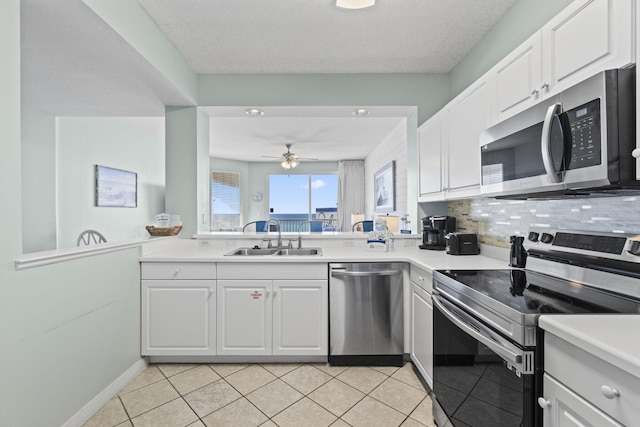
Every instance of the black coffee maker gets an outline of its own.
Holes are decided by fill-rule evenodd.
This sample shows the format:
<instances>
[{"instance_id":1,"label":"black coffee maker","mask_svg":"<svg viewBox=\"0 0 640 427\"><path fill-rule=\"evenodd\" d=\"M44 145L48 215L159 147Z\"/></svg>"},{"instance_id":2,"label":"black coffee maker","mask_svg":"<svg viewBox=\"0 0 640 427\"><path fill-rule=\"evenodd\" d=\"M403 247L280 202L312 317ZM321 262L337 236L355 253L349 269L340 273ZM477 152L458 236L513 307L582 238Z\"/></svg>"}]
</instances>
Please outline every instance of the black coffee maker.
<instances>
[{"instance_id":1,"label":"black coffee maker","mask_svg":"<svg viewBox=\"0 0 640 427\"><path fill-rule=\"evenodd\" d=\"M456 218L448 216L428 216L423 218L422 219L422 229L423 243L418 246L422 249L439 250L444 250L446 246L445 236L456 231Z\"/></svg>"}]
</instances>

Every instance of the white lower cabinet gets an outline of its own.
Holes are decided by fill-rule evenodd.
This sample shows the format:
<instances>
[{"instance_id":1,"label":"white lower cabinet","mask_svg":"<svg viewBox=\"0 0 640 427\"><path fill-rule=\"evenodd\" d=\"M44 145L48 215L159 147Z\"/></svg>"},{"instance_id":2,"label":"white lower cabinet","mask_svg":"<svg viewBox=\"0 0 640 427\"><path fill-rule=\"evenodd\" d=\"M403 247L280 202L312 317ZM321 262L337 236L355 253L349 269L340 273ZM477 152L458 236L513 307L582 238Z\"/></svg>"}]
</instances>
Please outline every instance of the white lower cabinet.
<instances>
[{"instance_id":1,"label":"white lower cabinet","mask_svg":"<svg viewBox=\"0 0 640 427\"><path fill-rule=\"evenodd\" d=\"M219 280L217 284L218 301L217 306L217 353L221 355L270 355L272 351L272 314L270 293L272 284L270 280Z\"/></svg>"},{"instance_id":2,"label":"white lower cabinet","mask_svg":"<svg viewBox=\"0 0 640 427\"><path fill-rule=\"evenodd\" d=\"M273 285L273 355L324 355L328 353L328 282L324 280L274 280Z\"/></svg>"},{"instance_id":3,"label":"white lower cabinet","mask_svg":"<svg viewBox=\"0 0 640 427\"><path fill-rule=\"evenodd\" d=\"M215 280L142 280L142 355L147 356L162 355L166 356L197 355L215 355L215 295L216 289Z\"/></svg>"},{"instance_id":4,"label":"white lower cabinet","mask_svg":"<svg viewBox=\"0 0 640 427\"><path fill-rule=\"evenodd\" d=\"M411 359L430 387L433 387L433 309L431 301L431 296L425 291L413 283L411 286L411 308L412 312L411 325L412 336L411 339Z\"/></svg>"},{"instance_id":5,"label":"white lower cabinet","mask_svg":"<svg viewBox=\"0 0 640 427\"><path fill-rule=\"evenodd\" d=\"M433 308L431 300L432 280L432 274L421 268L411 265L410 268L410 286L411 292L410 303L411 307L410 312L410 322L411 336L410 355L414 364L431 389L433 386Z\"/></svg>"},{"instance_id":6,"label":"white lower cabinet","mask_svg":"<svg viewBox=\"0 0 640 427\"><path fill-rule=\"evenodd\" d=\"M543 427L614 427L638 425L640 418L640 378L577 346L548 332L545 334L543 394L538 398L538 403L543 409Z\"/></svg>"},{"instance_id":7,"label":"white lower cabinet","mask_svg":"<svg viewBox=\"0 0 640 427\"><path fill-rule=\"evenodd\" d=\"M543 422L544 427L621 427L623 426L611 418L574 392L547 374L544 374L544 398L540 398L539 404L545 408Z\"/></svg>"},{"instance_id":8,"label":"white lower cabinet","mask_svg":"<svg viewBox=\"0 0 640 427\"><path fill-rule=\"evenodd\" d=\"M253 267L221 264L219 268L220 277L217 282L217 355L261 355L322 356L328 354L328 292L327 265L310 265L308 269L301 265L270 265L264 264ZM261 276L269 279L258 279L253 276ZM299 279L282 278L287 277L303 277ZM234 278L244 276L249 278Z\"/></svg>"},{"instance_id":9,"label":"white lower cabinet","mask_svg":"<svg viewBox=\"0 0 640 427\"><path fill-rule=\"evenodd\" d=\"M216 264L208 262L142 262L141 270L141 355L146 356L207 356L215 354L216 342L215 330L216 282Z\"/></svg>"}]
</instances>

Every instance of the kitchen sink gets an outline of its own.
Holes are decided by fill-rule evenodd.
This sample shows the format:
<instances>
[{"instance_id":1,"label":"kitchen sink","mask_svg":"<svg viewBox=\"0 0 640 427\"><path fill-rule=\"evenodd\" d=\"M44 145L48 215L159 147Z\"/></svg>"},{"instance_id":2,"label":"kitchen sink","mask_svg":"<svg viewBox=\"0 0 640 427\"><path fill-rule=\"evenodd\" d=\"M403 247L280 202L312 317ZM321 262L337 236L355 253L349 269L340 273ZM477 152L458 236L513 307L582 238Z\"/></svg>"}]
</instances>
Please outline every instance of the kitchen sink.
<instances>
[{"instance_id":1,"label":"kitchen sink","mask_svg":"<svg viewBox=\"0 0 640 427\"><path fill-rule=\"evenodd\" d=\"M226 256L256 256L273 255L280 250L276 248L238 248L224 255Z\"/></svg>"},{"instance_id":2,"label":"kitchen sink","mask_svg":"<svg viewBox=\"0 0 640 427\"><path fill-rule=\"evenodd\" d=\"M251 248L245 247L243 248L238 248L230 252L225 254L225 256L270 256L274 255L281 256L305 256L322 255L322 248L260 248L255 247Z\"/></svg>"},{"instance_id":3,"label":"kitchen sink","mask_svg":"<svg viewBox=\"0 0 640 427\"><path fill-rule=\"evenodd\" d=\"M322 251L321 248L287 248L285 249L281 249L274 255L283 256L303 256L318 255L322 255Z\"/></svg>"}]
</instances>

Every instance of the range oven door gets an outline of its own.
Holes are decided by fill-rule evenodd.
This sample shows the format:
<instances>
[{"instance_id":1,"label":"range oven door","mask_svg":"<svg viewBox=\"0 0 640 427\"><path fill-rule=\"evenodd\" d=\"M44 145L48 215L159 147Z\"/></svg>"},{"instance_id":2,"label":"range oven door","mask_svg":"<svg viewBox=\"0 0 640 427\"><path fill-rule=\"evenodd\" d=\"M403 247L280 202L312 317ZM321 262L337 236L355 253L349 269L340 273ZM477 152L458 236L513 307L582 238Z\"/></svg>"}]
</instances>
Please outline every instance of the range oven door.
<instances>
[{"instance_id":1,"label":"range oven door","mask_svg":"<svg viewBox=\"0 0 640 427\"><path fill-rule=\"evenodd\" d=\"M539 426L540 412L535 402L535 351L523 349L495 332L458 306L440 295L433 295L434 317L434 364L433 413L438 426L471 427L528 427Z\"/></svg>"}]
</instances>

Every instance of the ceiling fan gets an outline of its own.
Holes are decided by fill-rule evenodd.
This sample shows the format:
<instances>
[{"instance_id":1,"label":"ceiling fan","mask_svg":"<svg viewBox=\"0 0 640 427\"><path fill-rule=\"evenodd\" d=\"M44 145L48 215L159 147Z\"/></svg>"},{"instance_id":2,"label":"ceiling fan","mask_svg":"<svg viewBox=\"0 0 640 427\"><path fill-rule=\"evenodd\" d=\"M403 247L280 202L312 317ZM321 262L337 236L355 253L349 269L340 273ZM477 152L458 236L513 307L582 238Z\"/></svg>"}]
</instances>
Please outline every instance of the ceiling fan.
<instances>
[{"instance_id":1,"label":"ceiling fan","mask_svg":"<svg viewBox=\"0 0 640 427\"><path fill-rule=\"evenodd\" d=\"M287 151L286 153L282 153L281 157L267 156L261 156L267 158L276 158L281 159L281 166L285 169L291 169L296 167L300 162L300 160L320 160L316 158L300 158L294 153L290 151L292 144L286 144Z\"/></svg>"}]
</instances>

